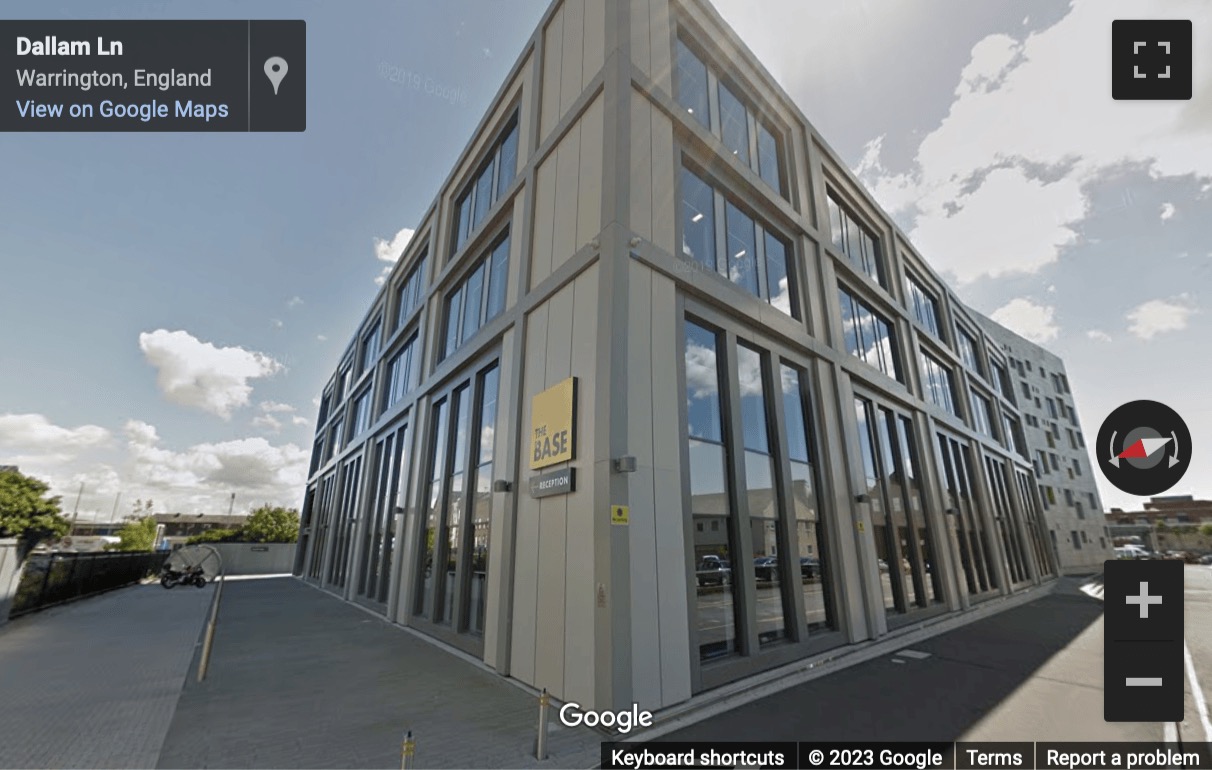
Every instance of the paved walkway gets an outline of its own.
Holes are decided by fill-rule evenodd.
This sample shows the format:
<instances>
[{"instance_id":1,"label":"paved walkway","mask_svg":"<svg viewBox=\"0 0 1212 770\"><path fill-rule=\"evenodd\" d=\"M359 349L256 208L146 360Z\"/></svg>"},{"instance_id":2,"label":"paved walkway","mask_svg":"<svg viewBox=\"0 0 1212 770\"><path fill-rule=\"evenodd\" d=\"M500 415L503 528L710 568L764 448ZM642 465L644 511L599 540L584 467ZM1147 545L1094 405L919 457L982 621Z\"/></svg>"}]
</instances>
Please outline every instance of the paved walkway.
<instances>
[{"instance_id":1,"label":"paved walkway","mask_svg":"<svg viewBox=\"0 0 1212 770\"><path fill-rule=\"evenodd\" d=\"M549 760L541 765L532 756L538 699L501 678L375 616L291 578L233 582L225 587L221 617L207 680L199 685L191 675L181 695L157 766L164 768L198 767L219 768L398 768L403 730L412 728L416 741L416 768L591 767L599 761L602 735L587 729L558 729L550 734Z\"/></svg>"},{"instance_id":2,"label":"paved walkway","mask_svg":"<svg viewBox=\"0 0 1212 770\"><path fill-rule=\"evenodd\" d=\"M179 587L168 592L158 585L126 588L17 619L0 628L0 768L155 768L202 627L212 588Z\"/></svg>"}]
</instances>

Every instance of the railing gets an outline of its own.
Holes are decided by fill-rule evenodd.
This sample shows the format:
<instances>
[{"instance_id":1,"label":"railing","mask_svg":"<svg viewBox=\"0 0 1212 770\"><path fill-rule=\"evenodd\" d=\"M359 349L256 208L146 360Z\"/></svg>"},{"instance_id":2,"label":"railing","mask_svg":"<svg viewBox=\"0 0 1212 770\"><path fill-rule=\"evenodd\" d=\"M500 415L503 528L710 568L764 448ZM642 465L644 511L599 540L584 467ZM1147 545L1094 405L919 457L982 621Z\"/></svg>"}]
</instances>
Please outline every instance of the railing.
<instances>
[{"instance_id":1,"label":"railing","mask_svg":"<svg viewBox=\"0 0 1212 770\"><path fill-rule=\"evenodd\" d=\"M9 617L14 618L27 613L131 584L159 571L165 559L165 554L148 552L132 553L64 553L31 555L25 564Z\"/></svg>"}]
</instances>

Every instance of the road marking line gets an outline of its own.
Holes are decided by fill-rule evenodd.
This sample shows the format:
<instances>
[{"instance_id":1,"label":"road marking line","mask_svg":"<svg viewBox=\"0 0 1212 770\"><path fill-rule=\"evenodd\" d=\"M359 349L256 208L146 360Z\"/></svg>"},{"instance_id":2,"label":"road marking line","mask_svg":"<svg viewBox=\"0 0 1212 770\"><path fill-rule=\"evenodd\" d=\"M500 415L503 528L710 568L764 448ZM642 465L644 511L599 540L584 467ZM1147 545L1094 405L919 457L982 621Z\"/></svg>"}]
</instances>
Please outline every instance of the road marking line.
<instances>
[{"instance_id":1,"label":"road marking line","mask_svg":"<svg viewBox=\"0 0 1212 770\"><path fill-rule=\"evenodd\" d=\"M1188 647L1184 640L1184 655L1187 674L1191 683L1194 697L1203 728L1205 741L1212 741L1212 720L1210 720L1207 703L1204 698L1195 670L1193 660Z\"/></svg>"},{"instance_id":2,"label":"road marking line","mask_svg":"<svg viewBox=\"0 0 1212 770\"><path fill-rule=\"evenodd\" d=\"M909 649L905 649L896 653L904 657L919 660L923 660L929 658L933 654L925 652Z\"/></svg>"}]
</instances>

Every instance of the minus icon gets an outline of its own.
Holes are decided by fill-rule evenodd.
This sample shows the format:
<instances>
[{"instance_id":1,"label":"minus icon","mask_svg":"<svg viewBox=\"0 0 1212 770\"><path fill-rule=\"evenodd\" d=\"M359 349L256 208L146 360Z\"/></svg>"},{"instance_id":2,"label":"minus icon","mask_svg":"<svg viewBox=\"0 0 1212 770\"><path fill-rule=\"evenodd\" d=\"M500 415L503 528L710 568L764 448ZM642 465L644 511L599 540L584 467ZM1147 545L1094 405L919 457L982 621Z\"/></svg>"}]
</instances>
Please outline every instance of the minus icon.
<instances>
[{"instance_id":1,"label":"minus icon","mask_svg":"<svg viewBox=\"0 0 1212 770\"><path fill-rule=\"evenodd\" d=\"M1159 677L1128 677L1126 680L1126 686L1131 687L1159 687L1163 686L1163 680Z\"/></svg>"}]
</instances>

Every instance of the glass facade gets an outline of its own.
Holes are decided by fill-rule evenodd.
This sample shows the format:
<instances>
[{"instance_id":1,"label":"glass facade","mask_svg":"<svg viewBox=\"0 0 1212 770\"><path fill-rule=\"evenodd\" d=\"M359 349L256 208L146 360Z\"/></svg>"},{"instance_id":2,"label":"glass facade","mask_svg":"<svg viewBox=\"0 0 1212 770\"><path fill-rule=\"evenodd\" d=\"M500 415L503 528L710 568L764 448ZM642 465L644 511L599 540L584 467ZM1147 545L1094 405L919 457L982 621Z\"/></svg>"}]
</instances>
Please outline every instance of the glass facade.
<instances>
[{"instance_id":1,"label":"glass facade","mask_svg":"<svg viewBox=\"0 0 1212 770\"><path fill-rule=\"evenodd\" d=\"M684 371L686 380L687 442L691 516L694 524L694 548L692 556L696 581L698 655L703 661L738 654L737 636L736 585L732 572L736 549L727 470L728 459L721 413L720 384L721 373L716 333L690 321L685 323Z\"/></svg>"},{"instance_id":2,"label":"glass facade","mask_svg":"<svg viewBox=\"0 0 1212 770\"><path fill-rule=\"evenodd\" d=\"M742 97L740 89L724 82L680 37L676 47L676 74L674 86L677 102L703 127L717 136L732 157L755 173L780 196L786 196L783 166L783 146L779 132ZM751 132L756 132L756 154L751 150ZM711 90L714 84L716 112L712 114Z\"/></svg>"},{"instance_id":3,"label":"glass facade","mask_svg":"<svg viewBox=\"0 0 1212 770\"><path fill-rule=\"evenodd\" d=\"M883 257L876 238L868 228L860 222L852 212L830 195L828 201L831 228L832 244L862 273L879 285L887 287L886 274L883 264Z\"/></svg>"},{"instance_id":4,"label":"glass facade","mask_svg":"<svg viewBox=\"0 0 1212 770\"><path fill-rule=\"evenodd\" d=\"M487 157L466 192L456 201L452 245L452 253L459 252L472 235L477 232L500 195L506 191L516 174L518 138L517 116L511 120L489 152Z\"/></svg>"},{"instance_id":5,"label":"glass facade","mask_svg":"<svg viewBox=\"0 0 1212 770\"><path fill-rule=\"evenodd\" d=\"M322 399L299 544L299 574L430 635L486 657L502 633L542 678L541 640L562 622L568 663L597 602L631 602L634 619L648 622L655 606L661 643L686 644L693 692L853 641L840 615L871 597L890 629L945 610L945 586L952 606L1009 593L1056 571L1041 506L1087 499L1062 485L1082 472L1080 462L1045 454L1032 474L1031 417L1016 410L1008 372L1022 367L999 346L983 350L974 323L926 263L902 271L893 243L876 236L893 230L860 190L815 177L787 149L799 130L792 113L745 88L751 74L719 66L717 45L695 43L686 27L675 34L674 99L692 117L673 115L674 159L658 192L681 199L670 233L682 246L672 269L663 247L634 249L625 263L651 301L627 302L629 337L620 341L599 324L623 311L600 301L568 311L568 297L522 296L525 312L506 319L511 235L534 228L538 196L527 191L526 221L503 222L499 199L535 179L532 168L517 168L525 146L536 161L543 93L518 101L533 114L512 116L440 199L441 226L415 247L358 329ZM633 552L630 595L573 570L591 564L585 538L603 533L582 525L600 500L596 464L610 460L593 439L611 401L589 360L605 342L625 347L645 379L618 383L643 418L623 422L641 472L627 477L632 529L606 528L611 537L655 527L657 548ZM536 383L569 375L593 379L595 407L573 412L590 423L578 442L576 491L536 503L525 488L536 473L509 455L525 449ZM828 226L840 277L822 284L813 235L797 228L800 221ZM574 277L576 303L609 295L588 270ZM1047 404L1059 420L1076 421L1073 407L1056 395ZM426 304L429 256L434 255L435 300ZM914 354L921 366L921 397L942 413L915 399ZM824 344L863 361L864 365L820 353ZM682 569L690 591L669 595ZM1040 472L1058 476L1054 487L1038 487ZM527 265L514 264L520 287ZM836 288L840 315L829 311Z\"/></svg>"},{"instance_id":6,"label":"glass facade","mask_svg":"<svg viewBox=\"0 0 1212 770\"><path fill-rule=\"evenodd\" d=\"M415 265L397 290L397 328L401 327L407 323L414 310L420 306L424 293L424 287L428 256L422 252Z\"/></svg>"},{"instance_id":7,"label":"glass facade","mask_svg":"<svg viewBox=\"0 0 1212 770\"><path fill-rule=\"evenodd\" d=\"M724 276L734 284L792 317L799 318L799 308L794 262L790 257L788 243L764 223L715 190L694 172L683 167L681 183L682 205L682 254L707 270ZM718 203L724 214L724 242L718 249L714 216Z\"/></svg>"},{"instance_id":8,"label":"glass facade","mask_svg":"<svg viewBox=\"0 0 1212 770\"><path fill-rule=\"evenodd\" d=\"M445 330L444 339L443 358L447 357L475 335L479 328L504 311L510 241L506 234L476 265L464 280L447 295L443 326Z\"/></svg>"},{"instance_id":9,"label":"glass facade","mask_svg":"<svg viewBox=\"0 0 1212 770\"><path fill-rule=\"evenodd\" d=\"M912 310L914 318L921 324L935 337L941 339L938 302L934 295L926 289L911 275L906 275L906 282Z\"/></svg>"},{"instance_id":10,"label":"glass facade","mask_svg":"<svg viewBox=\"0 0 1212 770\"><path fill-rule=\"evenodd\" d=\"M783 363L779 369L784 418L787 429L787 441L791 488L791 507L799 553L792 555L792 574L801 586L806 623L809 633L836 628L826 568L828 564L824 522L818 507L811 449L812 431L806 406L805 376L794 367Z\"/></svg>"},{"instance_id":11,"label":"glass facade","mask_svg":"<svg viewBox=\"0 0 1212 770\"><path fill-rule=\"evenodd\" d=\"M923 388L929 400L949 413L958 416L955 400L956 393L951 370L929 354L922 353L923 381Z\"/></svg>"},{"instance_id":12,"label":"glass facade","mask_svg":"<svg viewBox=\"0 0 1212 770\"><path fill-rule=\"evenodd\" d=\"M962 328L958 328L956 337L957 351L961 360L968 369L980 376L984 377L984 371L977 352L977 342L973 335Z\"/></svg>"},{"instance_id":13,"label":"glass facade","mask_svg":"<svg viewBox=\"0 0 1212 770\"><path fill-rule=\"evenodd\" d=\"M843 331L847 352L895 379L901 380L902 376L896 352L895 333L889 320L873 310L865 303L844 288L839 287Z\"/></svg>"},{"instance_id":14,"label":"glass facade","mask_svg":"<svg viewBox=\"0 0 1212 770\"><path fill-rule=\"evenodd\" d=\"M707 68L703 62L680 38L677 43L677 70L676 87L678 103L705 128L710 129L710 113Z\"/></svg>"}]
</instances>

